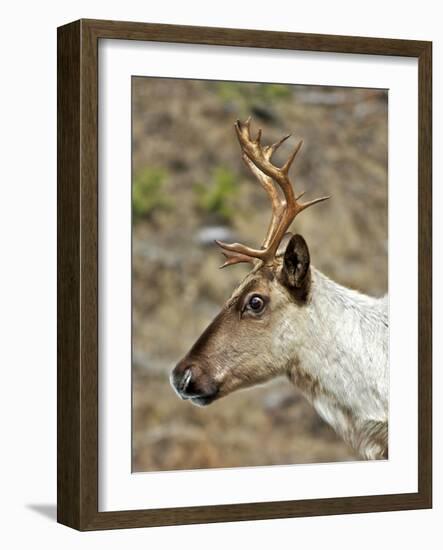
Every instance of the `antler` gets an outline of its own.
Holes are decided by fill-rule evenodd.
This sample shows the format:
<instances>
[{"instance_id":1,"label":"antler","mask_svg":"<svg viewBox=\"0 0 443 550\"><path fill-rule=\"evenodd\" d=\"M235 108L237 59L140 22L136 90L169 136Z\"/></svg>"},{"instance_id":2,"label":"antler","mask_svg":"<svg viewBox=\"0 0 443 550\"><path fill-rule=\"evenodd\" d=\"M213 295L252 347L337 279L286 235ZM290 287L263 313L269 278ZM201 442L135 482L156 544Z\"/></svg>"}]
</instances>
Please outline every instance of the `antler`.
<instances>
[{"instance_id":1,"label":"antler","mask_svg":"<svg viewBox=\"0 0 443 550\"><path fill-rule=\"evenodd\" d=\"M302 139L296 146L286 163L280 168L274 165L271 161L272 156L282 143L288 139L290 135L285 136L278 142L268 146L261 146L261 129L259 130L256 138L252 139L250 129L250 116L244 124L237 120L235 128L239 142L243 152L242 157L248 167L264 188L271 199L272 215L266 236L259 251L239 243L228 244L220 241L215 241L222 249L227 260L221 267L243 262L253 263L255 259L259 259L269 266L273 264L279 245L287 230L297 215L306 208L330 198L329 196L319 198L303 203L298 200L305 194L302 193L295 197L289 174L289 170L302 145ZM279 196L278 188L282 191L283 197Z\"/></svg>"}]
</instances>

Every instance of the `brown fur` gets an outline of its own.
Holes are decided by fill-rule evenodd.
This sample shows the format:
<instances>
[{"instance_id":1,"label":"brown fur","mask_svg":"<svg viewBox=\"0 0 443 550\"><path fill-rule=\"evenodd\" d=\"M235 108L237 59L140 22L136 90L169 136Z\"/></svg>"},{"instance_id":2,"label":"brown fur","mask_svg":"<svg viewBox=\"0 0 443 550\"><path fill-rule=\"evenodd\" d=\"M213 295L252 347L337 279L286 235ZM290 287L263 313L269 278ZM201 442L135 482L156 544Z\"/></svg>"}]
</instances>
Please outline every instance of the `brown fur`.
<instances>
[{"instance_id":1,"label":"brown fur","mask_svg":"<svg viewBox=\"0 0 443 550\"><path fill-rule=\"evenodd\" d=\"M318 395L325 392L324 388L322 388L321 384L318 378L313 377L311 374L302 369L299 362L297 360L288 371L288 378L303 394L311 396L312 399L316 398Z\"/></svg>"}]
</instances>

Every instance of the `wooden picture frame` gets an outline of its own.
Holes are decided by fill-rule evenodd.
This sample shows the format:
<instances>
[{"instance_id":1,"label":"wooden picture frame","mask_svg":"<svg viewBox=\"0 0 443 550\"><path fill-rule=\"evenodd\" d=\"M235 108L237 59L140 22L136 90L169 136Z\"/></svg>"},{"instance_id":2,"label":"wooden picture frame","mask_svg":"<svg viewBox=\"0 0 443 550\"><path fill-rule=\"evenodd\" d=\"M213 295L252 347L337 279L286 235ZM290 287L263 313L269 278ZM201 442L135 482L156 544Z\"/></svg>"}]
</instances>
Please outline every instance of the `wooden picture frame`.
<instances>
[{"instance_id":1,"label":"wooden picture frame","mask_svg":"<svg viewBox=\"0 0 443 550\"><path fill-rule=\"evenodd\" d=\"M91 20L80 20L58 28L58 484L58 522L80 530L89 530L248 520L428 508L432 507L432 374L431 370L432 276L432 175L432 46L431 42L357 37L321 35ZM102 39L131 40L311 51L412 57L418 59L419 76L418 167L419 262L418 453L418 491L413 493L207 506L103 512L98 509L98 205L98 42Z\"/></svg>"}]
</instances>

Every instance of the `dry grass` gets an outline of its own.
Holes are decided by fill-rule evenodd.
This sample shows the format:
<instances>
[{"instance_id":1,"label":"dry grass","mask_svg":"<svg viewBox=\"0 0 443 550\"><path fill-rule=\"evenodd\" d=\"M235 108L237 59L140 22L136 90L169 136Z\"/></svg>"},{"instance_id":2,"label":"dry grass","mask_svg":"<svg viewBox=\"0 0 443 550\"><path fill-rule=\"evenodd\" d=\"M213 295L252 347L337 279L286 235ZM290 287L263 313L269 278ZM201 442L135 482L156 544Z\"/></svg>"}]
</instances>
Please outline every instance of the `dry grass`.
<instances>
[{"instance_id":1,"label":"dry grass","mask_svg":"<svg viewBox=\"0 0 443 550\"><path fill-rule=\"evenodd\" d=\"M307 239L315 266L340 283L379 296L387 291L387 97L384 91L300 86L267 91L249 83L245 94L235 86L224 86L208 82L137 78L133 81L133 163L135 176L143 170L162 170L165 175L161 191L168 199L168 206L155 208L134 225L133 285L134 409L133 469L137 471L245 466L345 460L355 459L353 454L318 417L300 395L285 380L230 396L202 410L180 401L169 386L168 372L195 340L245 273L243 265L219 272L221 257L216 248L197 242L202 227L222 223L244 242L257 245L263 236L269 216L269 206L262 190L248 174L241 161L233 129L234 120L252 112L254 119L263 128L264 140L274 141L291 130L306 142L293 173L297 190L306 190L309 197L332 193L333 199L298 218L294 228ZM238 182L237 191L224 198L228 216L222 219L220 213L202 210L195 184L214 185L214 171L218 166L230 171ZM289 144L278 159L282 161L289 150Z\"/></svg>"}]
</instances>

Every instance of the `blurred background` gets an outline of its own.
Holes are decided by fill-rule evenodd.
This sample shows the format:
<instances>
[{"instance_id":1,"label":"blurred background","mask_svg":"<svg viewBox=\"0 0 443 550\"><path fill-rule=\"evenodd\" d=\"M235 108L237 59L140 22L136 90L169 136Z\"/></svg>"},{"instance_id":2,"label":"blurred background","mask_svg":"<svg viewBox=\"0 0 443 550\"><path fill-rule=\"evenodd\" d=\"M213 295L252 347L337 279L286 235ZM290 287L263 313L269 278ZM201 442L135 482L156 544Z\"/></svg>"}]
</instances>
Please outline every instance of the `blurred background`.
<instances>
[{"instance_id":1,"label":"blurred background","mask_svg":"<svg viewBox=\"0 0 443 550\"><path fill-rule=\"evenodd\" d=\"M305 142L291 173L296 192L307 191L307 199L331 193L333 199L299 216L291 228L307 239L313 264L336 282L378 297L387 292L387 123L388 96L386 90L184 80L138 77L132 81L133 162L133 471L146 471L342 461L358 459L286 379L233 394L203 409L180 400L169 385L168 375L177 361L185 354L247 272L242 264L219 271L223 259L213 240L239 241L259 248L270 218L270 206L265 193L243 164L233 126L236 119L253 118L253 128L263 128L263 143L272 143L288 133L294 134L275 156L275 163L283 163L299 137Z\"/></svg>"}]
</instances>

